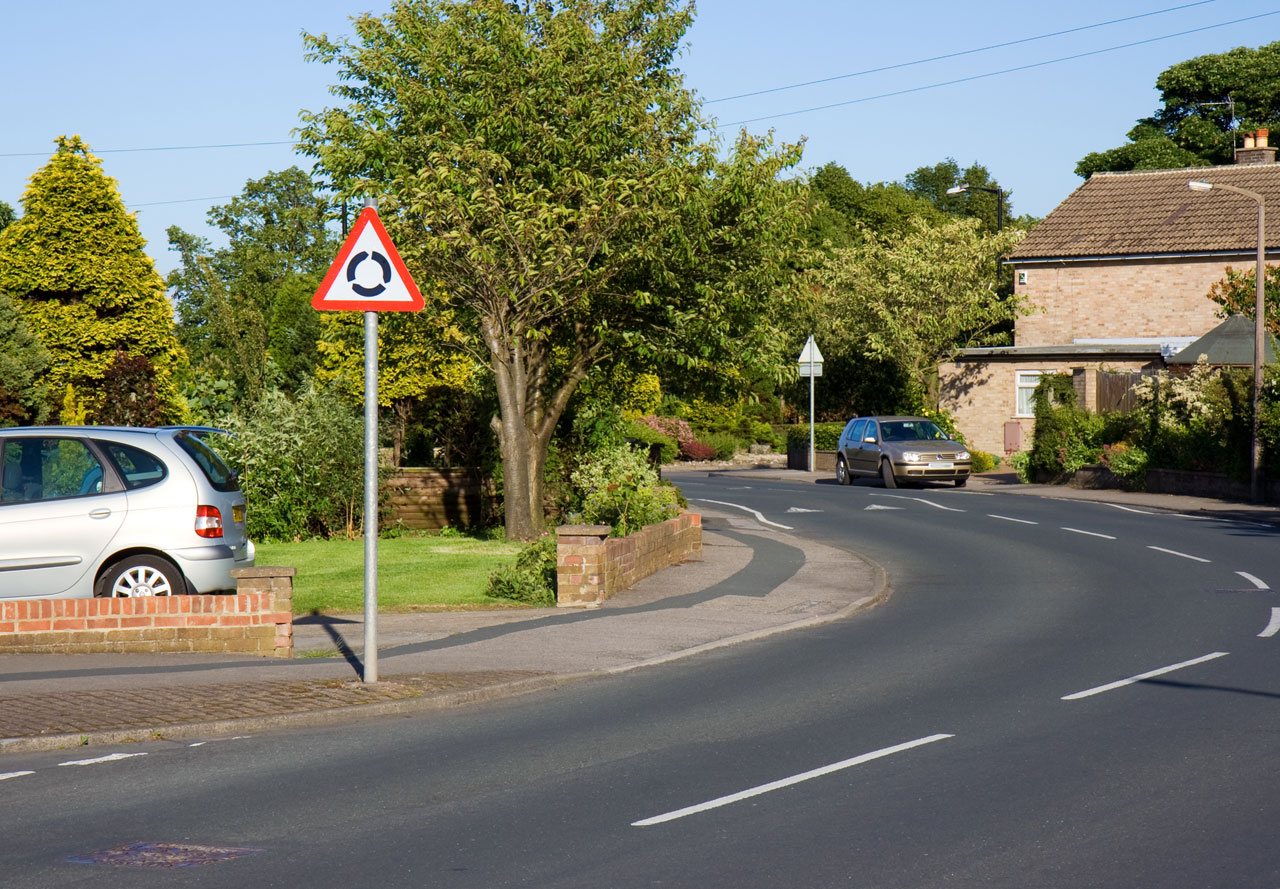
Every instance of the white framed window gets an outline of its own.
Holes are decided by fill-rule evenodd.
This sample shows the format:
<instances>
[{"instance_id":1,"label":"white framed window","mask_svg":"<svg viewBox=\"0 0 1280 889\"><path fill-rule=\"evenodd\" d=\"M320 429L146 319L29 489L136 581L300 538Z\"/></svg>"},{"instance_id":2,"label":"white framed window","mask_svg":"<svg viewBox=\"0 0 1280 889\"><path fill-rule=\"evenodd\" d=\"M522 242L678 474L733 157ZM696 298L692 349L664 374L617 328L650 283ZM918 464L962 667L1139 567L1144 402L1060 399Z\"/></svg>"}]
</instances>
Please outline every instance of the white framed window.
<instances>
[{"instance_id":1,"label":"white framed window","mask_svg":"<svg viewBox=\"0 0 1280 889\"><path fill-rule=\"evenodd\" d=\"M1015 417L1034 417L1034 412L1033 394L1041 378L1047 371L1038 370L1016 371L1016 404Z\"/></svg>"}]
</instances>

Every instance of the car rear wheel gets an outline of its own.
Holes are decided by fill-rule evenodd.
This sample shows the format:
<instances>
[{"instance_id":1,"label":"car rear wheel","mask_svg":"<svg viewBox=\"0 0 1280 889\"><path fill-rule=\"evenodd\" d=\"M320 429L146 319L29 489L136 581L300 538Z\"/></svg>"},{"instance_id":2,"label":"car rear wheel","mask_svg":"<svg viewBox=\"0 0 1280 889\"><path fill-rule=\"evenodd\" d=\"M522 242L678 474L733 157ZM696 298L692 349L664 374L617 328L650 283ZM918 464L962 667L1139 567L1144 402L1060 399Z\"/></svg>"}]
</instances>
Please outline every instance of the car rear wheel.
<instances>
[{"instance_id":1,"label":"car rear wheel","mask_svg":"<svg viewBox=\"0 0 1280 889\"><path fill-rule=\"evenodd\" d=\"M839 484L844 485L850 485L852 480L844 458L843 456L839 456L837 460L836 477Z\"/></svg>"},{"instance_id":2,"label":"car rear wheel","mask_svg":"<svg viewBox=\"0 0 1280 889\"><path fill-rule=\"evenodd\" d=\"M897 487L897 482L894 476L892 466L889 460L885 459L881 461L880 469L880 473L883 485L886 488L892 489Z\"/></svg>"},{"instance_id":3,"label":"car rear wheel","mask_svg":"<svg viewBox=\"0 0 1280 889\"><path fill-rule=\"evenodd\" d=\"M177 595L186 593L187 585L183 574L171 561L159 556L142 555L128 557L115 563L100 576L95 586L95 597L135 597Z\"/></svg>"}]
</instances>

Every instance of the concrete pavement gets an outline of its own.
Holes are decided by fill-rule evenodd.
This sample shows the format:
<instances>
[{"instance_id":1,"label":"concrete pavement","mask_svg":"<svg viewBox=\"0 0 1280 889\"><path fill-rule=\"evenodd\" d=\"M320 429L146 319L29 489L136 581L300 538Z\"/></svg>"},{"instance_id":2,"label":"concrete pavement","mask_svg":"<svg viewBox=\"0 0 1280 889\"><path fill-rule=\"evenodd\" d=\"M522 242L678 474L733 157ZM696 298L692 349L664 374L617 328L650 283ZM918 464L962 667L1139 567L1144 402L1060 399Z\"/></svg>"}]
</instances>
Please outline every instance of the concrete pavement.
<instances>
[{"instance_id":1,"label":"concrete pavement","mask_svg":"<svg viewBox=\"0 0 1280 889\"><path fill-rule=\"evenodd\" d=\"M51 749L128 741L204 738L438 708L532 691L580 678L629 670L845 616L876 603L887 587L879 569L853 555L766 527L741 514L707 509L704 515L704 560L668 568L594 609L493 610L379 615L379 683L366 686L359 679L363 627L361 615L309 616L295 622L296 659L284 661L228 655L0 655L0 752ZM1280 507L1159 494L1019 484L1011 473L976 476L969 485L980 491L1109 502L1138 509L1163 510L1280 526ZM666 474L726 475L802 485L835 483L830 474L758 468L683 470Z\"/></svg>"}]
</instances>

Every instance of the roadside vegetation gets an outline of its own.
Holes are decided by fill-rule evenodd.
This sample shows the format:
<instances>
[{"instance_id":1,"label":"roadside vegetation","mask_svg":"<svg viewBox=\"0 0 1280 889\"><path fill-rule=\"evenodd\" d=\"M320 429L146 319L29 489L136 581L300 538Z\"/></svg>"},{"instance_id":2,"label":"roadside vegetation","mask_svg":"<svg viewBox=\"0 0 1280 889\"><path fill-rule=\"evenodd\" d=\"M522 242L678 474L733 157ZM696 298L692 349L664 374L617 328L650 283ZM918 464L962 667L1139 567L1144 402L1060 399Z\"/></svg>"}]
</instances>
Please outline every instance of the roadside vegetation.
<instances>
[{"instance_id":1,"label":"roadside vegetation","mask_svg":"<svg viewBox=\"0 0 1280 889\"><path fill-rule=\"evenodd\" d=\"M937 408L937 365L965 348L1011 344L1013 321L1030 308L1015 300L1012 273L998 262L1038 220L1013 214L1013 196L983 164L945 158L888 182L862 182L838 163L804 163L803 148L740 130L726 142L676 67L695 8L679 0L581 0L515 5L503 0L424 0L357 17L349 41L307 34L308 60L332 67L334 107L300 111L299 142L316 166L265 172L207 215L220 244L171 227L167 235L181 262L163 279L154 269L116 183L80 136L62 136L25 191L21 214L0 203L0 425L37 423L208 424L233 433L220 447L240 472L260 561L298 566L300 610L358 608L360 539L367 525L395 529L394 516L362 514L362 320L358 313L315 312L309 304L357 207L371 196L429 305L420 313L386 313L379 325L380 444L387 470L408 466L463 470L493 485L495 512L477 521L477 539L400 536L386 541L379 558L383 608L548 601L548 529L562 521L608 522L618 534L671 515L682 503L648 463L728 459L749 449L807 443L808 383L797 376L795 358L811 333L827 356L816 402L818 448L830 448L850 415L923 413L963 441L963 430ZM1128 419L1089 417L1047 394L1035 449L1016 458L1021 472L1058 472L1097 459L1136 480L1148 465L1238 468L1240 413L1231 376L1205 382L1184 405L1173 381ZM1174 142L1180 152L1226 132L1221 109L1187 104L1166 89L1166 107L1121 151L1087 160L1090 170L1141 167ZM1275 79L1237 51L1223 70L1270 96ZM1244 305L1252 285L1238 274L1216 288L1224 305ZM1276 124L1242 89L1234 110L1247 125ZM1275 379L1265 424L1270 466L1278 466ZM1209 59L1186 64L1198 78L1214 66ZM975 470L998 462L975 453ZM483 539L497 529L511 544Z\"/></svg>"},{"instance_id":2,"label":"roadside vegetation","mask_svg":"<svg viewBox=\"0 0 1280 889\"><path fill-rule=\"evenodd\" d=\"M1136 406L1132 412L1093 413L1078 407L1071 377L1064 375L1044 376L1034 394L1036 425L1031 449L1013 456L1012 462L1022 481L1053 481L1090 465L1105 466L1135 490L1145 488L1147 471L1153 468L1222 473L1242 482L1248 478L1252 422L1252 371L1247 368L1214 368L1201 361L1186 374L1172 375L1163 371L1140 382L1135 388ZM1280 456L1280 372L1269 366L1264 381L1260 429L1263 446L1263 464L1274 475Z\"/></svg>"}]
</instances>

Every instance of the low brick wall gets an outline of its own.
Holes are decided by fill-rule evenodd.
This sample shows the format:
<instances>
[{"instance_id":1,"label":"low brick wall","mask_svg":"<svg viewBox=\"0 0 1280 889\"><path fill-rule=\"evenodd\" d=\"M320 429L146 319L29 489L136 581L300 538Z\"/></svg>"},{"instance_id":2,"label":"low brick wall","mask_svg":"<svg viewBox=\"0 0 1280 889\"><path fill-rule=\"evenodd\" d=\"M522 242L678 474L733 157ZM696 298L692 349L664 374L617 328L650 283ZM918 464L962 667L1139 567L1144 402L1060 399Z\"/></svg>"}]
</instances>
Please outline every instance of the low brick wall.
<instances>
[{"instance_id":1,"label":"low brick wall","mask_svg":"<svg viewBox=\"0 0 1280 889\"><path fill-rule=\"evenodd\" d=\"M789 446L787 454L788 459L787 468L794 470L809 470L809 450L807 445L802 447ZM837 451L816 449L814 453L815 468L811 471L834 473L836 468Z\"/></svg>"},{"instance_id":2,"label":"low brick wall","mask_svg":"<svg viewBox=\"0 0 1280 889\"><path fill-rule=\"evenodd\" d=\"M205 652L242 652L278 657L292 657L292 579L296 569L264 567L236 570L238 591L235 595L187 595L152 597L12 600L0 602L0 653Z\"/></svg>"},{"instance_id":3,"label":"low brick wall","mask_svg":"<svg viewBox=\"0 0 1280 889\"><path fill-rule=\"evenodd\" d=\"M557 605L562 606L596 606L614 594L667 567L688 560L701 558L702 548L701 515L687 512L662 523L648 526L626 537L610 538L611 527L607 525L570 525L557 528Z\"/></svg>"}]
</instances>

